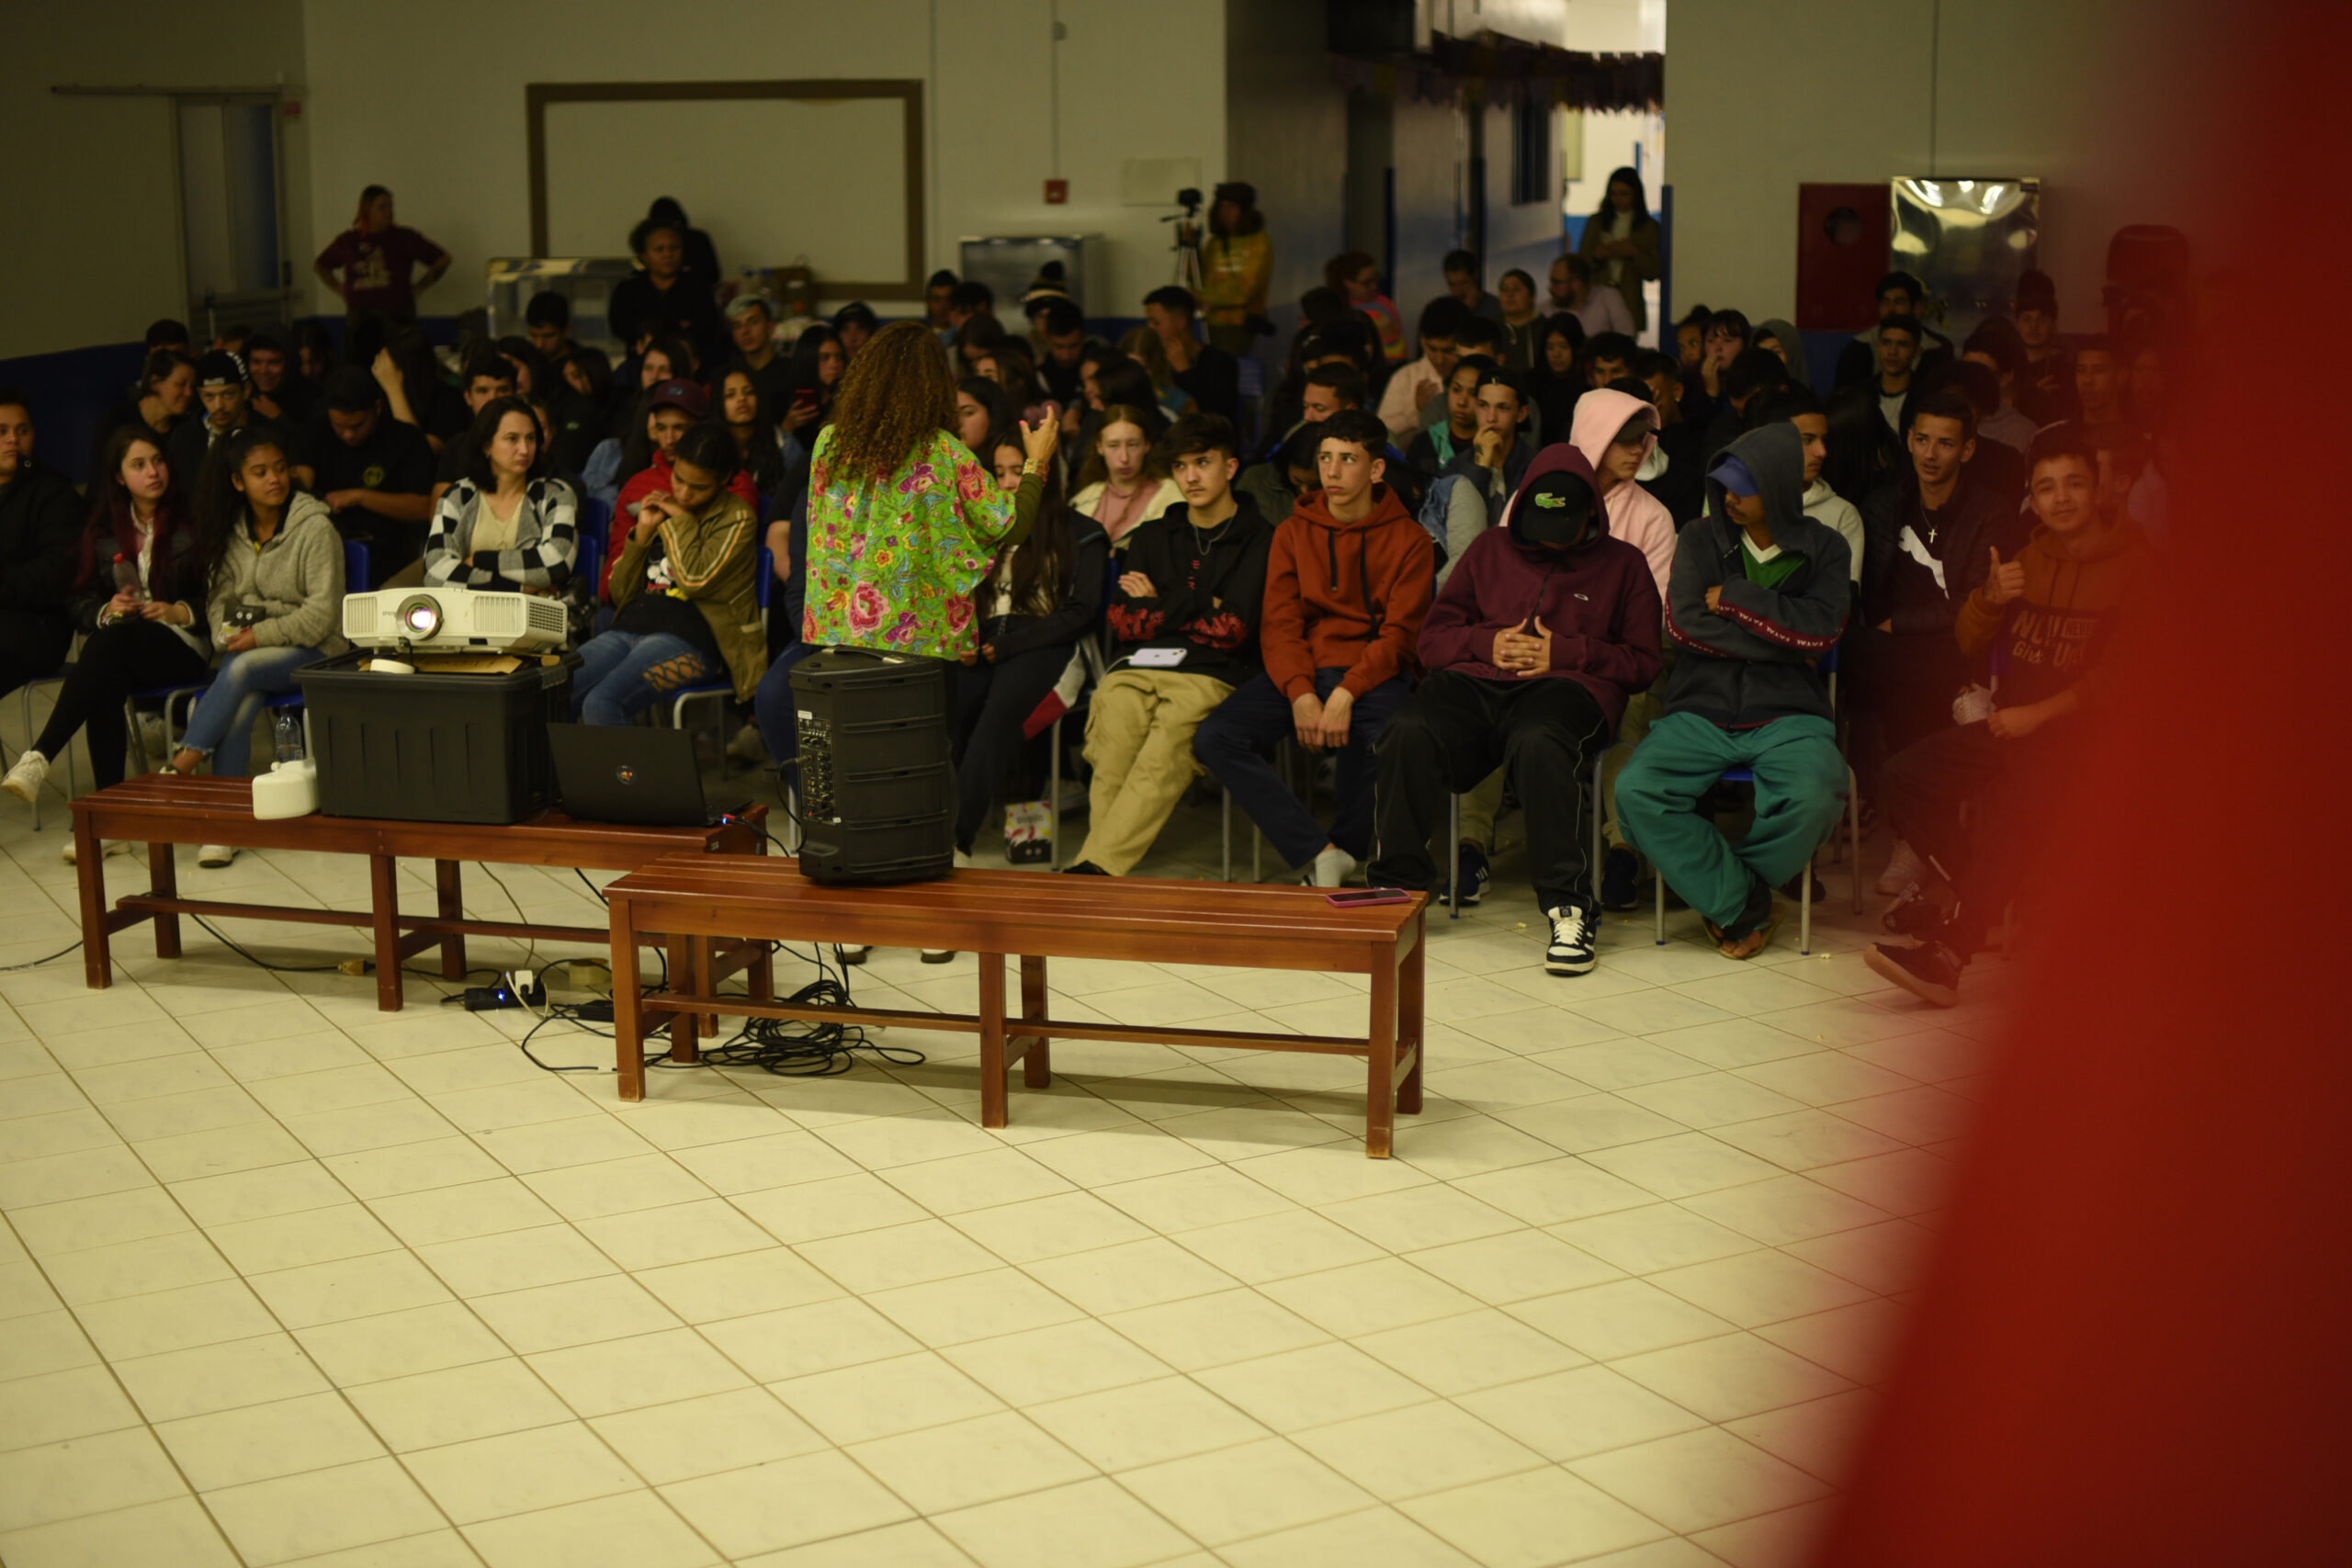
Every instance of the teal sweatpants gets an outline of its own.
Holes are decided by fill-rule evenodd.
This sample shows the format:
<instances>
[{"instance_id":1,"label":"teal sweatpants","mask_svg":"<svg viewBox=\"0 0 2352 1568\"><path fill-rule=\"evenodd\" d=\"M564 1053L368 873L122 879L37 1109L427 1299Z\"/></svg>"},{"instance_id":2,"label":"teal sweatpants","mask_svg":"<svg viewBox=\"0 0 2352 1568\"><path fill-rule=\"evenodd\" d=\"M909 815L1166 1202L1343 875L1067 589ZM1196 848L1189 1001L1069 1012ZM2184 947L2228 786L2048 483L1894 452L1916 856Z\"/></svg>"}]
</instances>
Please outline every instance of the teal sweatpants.
<instances>
[{"instance_id":1,"label":"teal sweatpants","mask_svg":"<svg viewBox=\"0 0 2352 1568\"><path fill-rule=\"evenodd\" d=\"M1625 835L1687 903L1720 926L1736 919L1747 902L1750 871L1776 889L1804 867L1843 813L1849 783L1848 766L1837 749L1831 721L1810 716L1788 716L1752 729L1724 729L1690 713L1678 713L1654 723L1617 780L1617 805ZM1725 771L1742 766L1754 773L1754 825L1736 846L1694 807Z\"/></svg>"}]
</instances>

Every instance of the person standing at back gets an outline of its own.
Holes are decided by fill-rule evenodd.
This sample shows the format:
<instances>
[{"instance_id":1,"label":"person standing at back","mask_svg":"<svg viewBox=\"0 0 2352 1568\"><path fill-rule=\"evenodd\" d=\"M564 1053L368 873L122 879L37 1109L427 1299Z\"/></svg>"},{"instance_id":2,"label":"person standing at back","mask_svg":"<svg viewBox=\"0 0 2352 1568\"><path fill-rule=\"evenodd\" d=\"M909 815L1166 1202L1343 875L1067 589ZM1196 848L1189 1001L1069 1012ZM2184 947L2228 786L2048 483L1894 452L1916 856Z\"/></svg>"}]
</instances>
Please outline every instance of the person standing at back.
<instances>
[{"instance_id":1,"label":"person standing at back","mask_svg":"<svg viewBox=\"0 0 2352 1568\"><path fill-rule=\"evenodd\" d=\"M1273 254L1262 215L1257 210L1255 187L1244 182L1227 182L1216 186L1210 215L1210 234L1203 247L1202 303L1205 310L1210 343L1238 358L1250 353L1256 339L1254 321L1265 315Z\"/></svg>"},{"instance_id":2,"label":"person standing at back","mask_svg":"<svg viewBox=\"0 0 2352 1568\"><path fill-rule=\"evenodd\" d=\"M1648 325L1644 284L1660 277L1660 226L1647 209L1644 183L1638 170L1624 165L1611 172L1601 205L1584 225L1577 254L1591 266L1590 286L1618 295L1632 325L1617 328L1634 335Z\"/></svg>"},{"instance_id":3,"label":"person standing at back","mask_svg":"<svg viewBox=\"0 0 2352 1568\"><path fill-rule=\"evenodd\" d=\"M415 296L436 283L452 265L449 254L417 231L396 224L392 193L383 186L370 185L363 189L353 226L334 239L313 262L313 273L341 298L350 317L375 313L398 321L415 319Z\"/></svg>"}]
</instances>

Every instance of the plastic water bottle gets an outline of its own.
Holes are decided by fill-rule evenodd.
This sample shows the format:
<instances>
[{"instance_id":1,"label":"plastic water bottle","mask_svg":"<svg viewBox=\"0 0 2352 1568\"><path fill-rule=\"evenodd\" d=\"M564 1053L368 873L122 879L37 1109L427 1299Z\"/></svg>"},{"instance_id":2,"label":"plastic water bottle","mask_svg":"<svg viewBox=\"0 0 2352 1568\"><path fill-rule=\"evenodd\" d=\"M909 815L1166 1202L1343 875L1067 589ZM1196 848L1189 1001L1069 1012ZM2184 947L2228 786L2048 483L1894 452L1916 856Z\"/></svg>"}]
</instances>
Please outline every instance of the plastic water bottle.
<instances>
[{"instance_id":1,"label":"plastic water bottle","mask_svg":"<svg viewBox=\"0 0 2352 1568\"><path fill-rule=\"evenodd\" d=\"M288 764L304 758L303 732L300 719L292 712L280 712L274 720L274 756L276 763Z\"/></svg>"},{"instance_id":2,"label":"plastic water bottle","mask_svg":"<svg viewBox=\"0 0 2352 1568\"><path fill-rule=\"evenodd\" d=\"M112 567L114 579L119 592L130 593L143 601L147 596L140 579L136 562L125 553L117 553L113 558Z\"/></svg>"}]
</instances>

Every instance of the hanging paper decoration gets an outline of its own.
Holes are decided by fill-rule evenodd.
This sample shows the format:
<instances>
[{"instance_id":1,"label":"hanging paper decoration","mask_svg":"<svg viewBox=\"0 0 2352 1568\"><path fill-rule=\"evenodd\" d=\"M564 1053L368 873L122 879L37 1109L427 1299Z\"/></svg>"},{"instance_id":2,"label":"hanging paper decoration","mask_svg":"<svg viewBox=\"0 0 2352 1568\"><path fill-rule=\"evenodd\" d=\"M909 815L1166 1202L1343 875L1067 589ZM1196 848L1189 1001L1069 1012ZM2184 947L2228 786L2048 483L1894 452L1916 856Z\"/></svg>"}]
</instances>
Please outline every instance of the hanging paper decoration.
<instances>
[{"instance_id":1,"label":"hanging paper decoration","mask_svg":"<svg viewBox=\"0 0 2352 1568\"><path fill-rule=\"evenodd\" d=\"M1374 60L1341 55L1331 56L1332 78L1342 87L1364 89L1382 96L1452 106L1464 103L1560 105L1589 112L1659 111L1663 99L1663 56L1657 53L1593 54L1485 32L1471 39L1433 33L1427 51L1399 60Z\"/></svg>"}]
</instances>

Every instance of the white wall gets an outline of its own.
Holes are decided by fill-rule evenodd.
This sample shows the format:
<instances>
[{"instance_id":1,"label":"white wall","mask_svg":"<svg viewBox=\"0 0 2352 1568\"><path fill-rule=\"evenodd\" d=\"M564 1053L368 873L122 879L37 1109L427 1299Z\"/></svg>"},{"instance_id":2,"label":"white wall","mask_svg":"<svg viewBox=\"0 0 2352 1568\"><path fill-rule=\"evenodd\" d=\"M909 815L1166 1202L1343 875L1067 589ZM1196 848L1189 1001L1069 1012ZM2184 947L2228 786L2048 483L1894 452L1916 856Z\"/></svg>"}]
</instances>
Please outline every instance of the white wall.
<instances>
[{"instance_id":1,"label":"white wall","mask_svg":"<svg viewBox=\"0 0 2352 1568\"><path fill-rule=\"evenodd\" d=\"M2041 263L2058 283L2064 326L2096 331L2106 247L2114 230L2129 222L2173 222L2197 240L2211 198L2181 178L2175 149L2198 121L2194 102L2175 91L2147 6L2126 0L1671 0L1668 18L1668 110L1676 200L1674 299L1738 307L1751 317L1794 314L1796 188L1802 182L1880 181L1905 175L2040 176L2043 183Z\"/></svg>"},{"instance_id":2,"label":"white wall","mask_svg":"<svg viewBox=\"0 0 2352 1568\"><path fill-rule=\"evenodd\" d=\"M1345 91L1333 82L1326 51L1322 6L1290 0L1227 0L1226 107L1229 177L1254 184L1275 252L1269 312L1285 321L1302 292L1320 283L1323 261L1347 248L1348 115Z\"/></svg>"},{"instance_id":3,"label":"white wall","mask_svg":"<svg viewBox=\"0 0 2352 1568\"><path fill-rule=\"evenodd\" d=\"M232 27L219 10L156 0L117 0L104 6L43 6L10 19L0 52L0 147L5 147L9 243L0 245L0 297L14 302L0 317L0 358L139 340L149 320L186 315L172 103L168 97L58 96L51 88L61 84L209 87L300 84L303 23L298 0L241 0ZM307 200L302 197L304 125L300 119L285 123L289 254L308 254Z\"/></svg>"},{"instance_id":4,"label":"white wall","mask_svg":"<svg viewBox=\"0 0 2352 1568\"><path fill-rule=\"evenodd\" d=\"M469 0L414 0L381 8L306 0L313 164L310 205L322 236L345 224L357 189L371 181L394 187L402 217L454 253L451 276L423 302L428 313L449 314L476 303L488 258L529 254L525 83L850 77L927 80L927 270L955 264L964 234L1093 232L1109 240L1103 313L1139 314L1141 295L1170 275L1162 209L1120 205L1120 160L1137 157L1196 158L1205 183L1222 176L1226 158L1224 0L1058 0L1066 41L1051 43L1049 0L863 0L854 6L795 0L684 0L651 11L636 0L483 6ZM729 246L730 212L698 201L688 211L715 238L724 267L789 261ZM872 192L817 162L817 183L837 220L854 222ZM680 157L711 162L792 158L793 149L682 147ZM1068 206L1046 207L1043 182L1057 173L1070 182ZM1052 121L1056 80L1059 85L1058 152ZM623 231L611 236L610 254L625 253ZM661 190L633 197L639 210Z\"/></svg>"}]
</instances>

